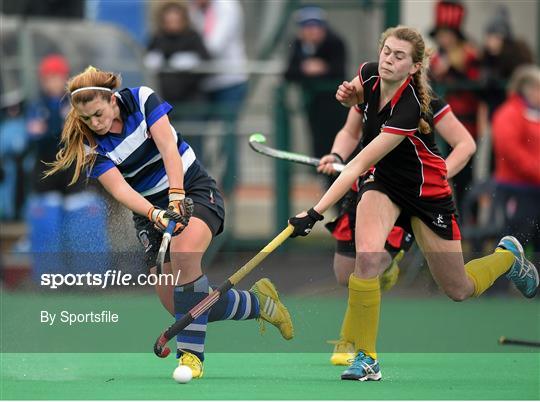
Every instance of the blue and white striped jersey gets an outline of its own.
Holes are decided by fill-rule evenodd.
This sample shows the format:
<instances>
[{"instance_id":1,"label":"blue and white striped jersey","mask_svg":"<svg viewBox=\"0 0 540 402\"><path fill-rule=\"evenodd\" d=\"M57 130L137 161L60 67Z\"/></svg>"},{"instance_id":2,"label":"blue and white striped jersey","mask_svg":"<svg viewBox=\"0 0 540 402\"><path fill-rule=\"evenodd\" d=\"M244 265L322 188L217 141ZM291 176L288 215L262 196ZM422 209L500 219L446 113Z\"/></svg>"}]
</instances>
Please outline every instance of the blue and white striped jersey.
<instances>
[{"instance_id":1,"label":"blue and white striped jersey","mask_svg":"<svg viewBox=\"0 0 540 402\"><path fill-rule=\"evenodd\" d=\"M103 135L94 135L98 147L94 151L97 155L96 161L92 169L88 173L89 177L96 178L116 166L130 186L143 196L150 196L168 188L169 184L162 158L154 141L150 136L149 129L156 121L172 109L171 105L164 101L149 87L142 86L134 88L126 88L115 93L117 97L123 124L122 134L110 133ZM182 158L184 173L184 187L189 189L190 179L197 171L198 164L194 151L182 138L171 125L171 134L175 139ZM86 146L87 152L91 149Z\"/></svg>"}]
</instances>

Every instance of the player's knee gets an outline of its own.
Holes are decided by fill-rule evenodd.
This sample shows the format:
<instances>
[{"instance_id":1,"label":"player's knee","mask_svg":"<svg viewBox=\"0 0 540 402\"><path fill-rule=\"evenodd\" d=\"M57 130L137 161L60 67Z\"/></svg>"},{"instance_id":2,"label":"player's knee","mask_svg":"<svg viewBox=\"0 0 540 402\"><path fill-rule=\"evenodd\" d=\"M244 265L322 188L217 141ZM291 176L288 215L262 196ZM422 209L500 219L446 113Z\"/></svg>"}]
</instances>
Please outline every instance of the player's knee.
<instances>
[{"instance_id":1,"label":"player's knee","mask_svg":"<svg viewBox=\"0 0 540 402\"><path fill-rule=\"evenodd\" d=\"M375 253L384 251L384 243L381 245L375 244L375 243L372 239L366 238L362 238L364 239L358 239L357 241L356 248L356 252L359 253Z\"/></svg>"},{"instance_id":2,"label":"player's knee","mask_svg":"<svg viewBox=\"0 0 540 402\"><path fill-rule=\"evenodd\" d=\"M389 264L391 260L388 254L383 250L376 249L366 249L358 251L356 257L356 270L362 272L366 273L369 271L379 271L386 268Z\"/></svg>"}]
</instances>

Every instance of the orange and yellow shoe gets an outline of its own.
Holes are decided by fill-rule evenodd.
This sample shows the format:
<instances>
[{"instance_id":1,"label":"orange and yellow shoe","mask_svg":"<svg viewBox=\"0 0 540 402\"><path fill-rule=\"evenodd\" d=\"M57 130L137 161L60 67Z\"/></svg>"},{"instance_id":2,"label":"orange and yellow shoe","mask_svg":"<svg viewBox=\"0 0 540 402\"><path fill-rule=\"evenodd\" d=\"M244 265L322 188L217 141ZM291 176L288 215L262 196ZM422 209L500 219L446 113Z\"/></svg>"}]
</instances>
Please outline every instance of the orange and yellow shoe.
<instances>
[{"instance_id":1,"label":"orange and yellow shoe","mask_svg":"<svg viewBox=\"0 0 540 402\"><path fill-rule=\"evenodd\" d=\"M199 358L195 355L191 353L181 350L182 354L179 360L179 366L182 365L189 366L192 371L192 378L201 378L203 375L203 364Z\"/></svg>"}]
</instances>

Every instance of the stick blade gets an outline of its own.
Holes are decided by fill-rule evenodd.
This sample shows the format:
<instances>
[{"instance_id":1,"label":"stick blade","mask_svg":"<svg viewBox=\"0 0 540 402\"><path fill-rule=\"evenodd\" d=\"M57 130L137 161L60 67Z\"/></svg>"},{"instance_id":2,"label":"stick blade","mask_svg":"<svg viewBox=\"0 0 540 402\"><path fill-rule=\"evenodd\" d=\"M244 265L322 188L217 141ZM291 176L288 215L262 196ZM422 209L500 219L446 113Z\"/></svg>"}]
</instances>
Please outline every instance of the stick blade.
<instances>
[{"instance_id":1,"label":"stick blade","mask_svg":"<svg viewBox=\"0 0 540 402\"><path fill-rule=\"evenodd\" d=\"M262 144L266 143L266 137L261 133L252 133L249 138L249 142L252 143L254 142Z\"/></svg>"}]
</instances>

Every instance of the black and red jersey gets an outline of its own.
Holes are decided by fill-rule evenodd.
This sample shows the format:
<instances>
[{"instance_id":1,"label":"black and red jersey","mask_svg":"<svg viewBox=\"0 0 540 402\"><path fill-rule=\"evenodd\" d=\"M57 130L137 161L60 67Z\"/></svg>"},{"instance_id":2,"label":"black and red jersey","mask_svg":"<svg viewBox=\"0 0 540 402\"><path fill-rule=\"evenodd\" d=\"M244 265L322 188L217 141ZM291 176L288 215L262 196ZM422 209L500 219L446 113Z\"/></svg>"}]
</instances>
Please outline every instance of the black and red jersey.
<instances>
[{"instance_id":1,"label":"black and red jersey","mask_svg":"<svg viewBox=\"0 0 540 402\"><path fill-rule=\"evenodd\" d=\"M417 91L412 81L409 77L398 90L392 99L379 112L380 94L380 80L377 61L361 64L358 75L364 91L364 101L362 105L363 117L363 128L362 147L364 147L383 131L390 134L401 135L407 137L402 142L375 165L375 180L399 190L405 195L429 199L445 198L451 195L451 189L448 183L446 164L436 145L433 131L428 134L423 134L418 131L421 109ZM440 110L433 112L433 124L450 110L444 103Z\"/></svg>"}]
</instances>

